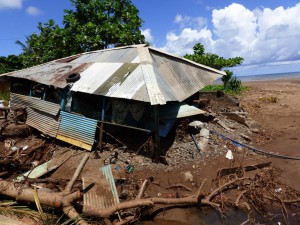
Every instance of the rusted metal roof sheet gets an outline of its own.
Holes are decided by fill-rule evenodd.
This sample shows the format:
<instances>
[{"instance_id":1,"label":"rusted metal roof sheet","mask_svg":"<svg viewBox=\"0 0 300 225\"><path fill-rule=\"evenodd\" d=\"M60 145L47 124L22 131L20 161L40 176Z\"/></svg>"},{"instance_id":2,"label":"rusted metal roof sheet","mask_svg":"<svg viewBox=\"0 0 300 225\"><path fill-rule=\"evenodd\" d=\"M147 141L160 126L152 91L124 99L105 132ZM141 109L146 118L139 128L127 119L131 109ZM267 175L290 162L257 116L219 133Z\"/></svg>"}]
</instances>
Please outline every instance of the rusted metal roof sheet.
<instances>
[{"instance_id":1,"label":"rusted metal roof sheet","mask_svg":"<svg viewBox=\"0 0 300 225\"><path fill-rule=\"evenodd\" d=\"M134 45L119 48L109 49L85 53L54 61L38 66L6 74L8 76L22 78L32 80L40 83L63 87L67 86L65 78L71 73L79 71L81 78L72 86L71 91L88 93L110 97L130 99L140 101L149 102L153 105L162 105L169 101L177 101L181 102L218 78L225 73L191 61L162 51L145 45Z\"/></svg>"},{"instance_id":2,"label":"rusted metal roof sheet","mask_svg":"<svg viewBox=\"0 0 300 225\"><path fill-rule=\"evenodd\" d=\"M16 106L29 107L36 110L55 116L59 114L58 113L60 109L60 105L50 102L43 100L39 98L22 95L14 93L11 93L11 104Z\"/></svg>"},{"instance_id":3,"label":"rusted metal roof sheet","mask_svg":"<svg viewBox=\"0 0 300 225\"><path fill-rule=\"evenodd\" d=\"M58 114L60 107L59 105L36 98L27 96L19 95L11 92L11 103L12 108L17 107L26 107L27 113L27 117L26 124L38 130L43 133L52 137L56 137L58 129L59 123L57 114Z\"/></svg>"},{"instance_id":4,"label":"rusted metal roof sheet","mask_svg":"<svg viewBox=\"0 0 300 225\"><path fill-rule=\"evenodd\" d=\"M100 168L99 171L98 175L95 180L95 177L89 178L88 174L86 177L84 174L82 178L83 182L83 189L87 187L90 183L95 183L95 186L93 188L83 195L83 212L85 212L90 209L102 209L110 207L119 203L119 198L112 173L110 165Z\"/></svg>"},{"instance_id":5,"label":"rusted metal roof sheet","mask_svg":"<svg viewBox=\"0 0 300 225\"><path fill-rule=\"evenodd\" d=\"M56 138L58 139L77 146L83 148L87 150L91 150L94 143L95 135L96 130L98 121L93 119L92 119L82 116L70 113L61 111L60 113L61 119L59 126L59 130Z\"/></svg>"},{"instance_id":6,"label":"rusted metal roof sheet","mask_svg":"<svg viewBox=\"0 0 300 225\"><path fill-rule=\"evenodd\" d=\"M66 77L70 74L75 73L79 73L83 72L86 68L88 68L90 64L86 63L78 64L74 64L70 62L69 63L52 61L52 62L47 63L29 68L27 68L22 70L11 72L4 75L12 77L25 79L33 81L39 83L47 85L52 85L56 87L63 88L67 86Z\"/></svg>"}]
</instances>

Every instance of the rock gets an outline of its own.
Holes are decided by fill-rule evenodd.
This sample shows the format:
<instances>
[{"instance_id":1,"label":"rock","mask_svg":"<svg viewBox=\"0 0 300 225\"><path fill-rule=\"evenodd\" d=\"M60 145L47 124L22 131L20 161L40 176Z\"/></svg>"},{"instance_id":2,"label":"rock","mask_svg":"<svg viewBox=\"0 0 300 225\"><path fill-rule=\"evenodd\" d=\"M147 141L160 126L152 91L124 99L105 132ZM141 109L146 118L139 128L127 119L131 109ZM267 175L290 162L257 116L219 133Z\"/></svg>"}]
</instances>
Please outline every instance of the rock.
<instances>
[{"instance_id":1,"label":"rock","mask_svg":"<svg viewBox=\"0 0 300 225\"><path fill-rule=\"evenodd\" d=\"M210 132L208 129L203 128L202 130L201 128L200 135L200 139L198 143L199 148L200 146L201 151L206 151L208 145Z\"/></svg>"},{"instance_id":2,"label":"rock","mask_svg":"<svg viewBox=\"0 0 300 225\"><path fill-rule=\"evenodd\" d=\"M184 181L188 182L187 181L193 182L194 181L192 173L189 171L185 172L183 175L184 177Z\"/></svg>"},{"instance_id":3,"label":"rock","mask_svg":"<svg viewBox=\"0 0 300 225\"><path fill-rule=\"evenodd\" d=\"M231 130L223 121L219 120L217 120L217 124L218 124L226 130L228 131L232 131Z\"/></svg>"},{"instance_id":4,"label":"rock","mask_svg":"<svg viewBox=\"0 0 300 225\"><path fill-rule=\"evenodd\" d=\"M252 139L248 136L244 134L240 133L242 134L239 135L247 141L251 141Z\"/></svg>"},{"instance_id":5,"label":"rock","mask_svg":"<svg viewBox=\"0 0 300 225\"><path fill-rule=\"evenodd\" d=\"M237 122L241 124L246 125L246 119L245 115L247 114L243 113L242 114L239 112L225 112L221 114L225 116L228 118Z\"/></svg>"},{"instance_id":6,"label":"rock","mask_svg":"<svg viewBox=\"0 0 300 225\"><path fill-rule=\"evenodd\" d=\"M239 146L240 147L237 147L236 151L238 152L236 153L242 154L243 152L243 148Z\"/></svg>"},{"instance_id":7,"label":"rock","mask_svg":"<svg viewBox=\"0 0 300 225\"><path fill-rule=\"evenodd\" d=\"M245 120L246 125L252 132L257 133L259 132L260 128L259 124L255 121L249 118L247 118L246 122Z\"/></svg>"},{"instance_id":8,"label":"rock","mask_svg":"<svg viewBox=\"0 0 300 225\"><path fill-rule=\"evenodd\" d=\"M200 121L194 121L189 124L189 128L196 130L198 130L198 131L202 129L203 128L205 128L207 124Z\"/></svg>"}]
</instances>

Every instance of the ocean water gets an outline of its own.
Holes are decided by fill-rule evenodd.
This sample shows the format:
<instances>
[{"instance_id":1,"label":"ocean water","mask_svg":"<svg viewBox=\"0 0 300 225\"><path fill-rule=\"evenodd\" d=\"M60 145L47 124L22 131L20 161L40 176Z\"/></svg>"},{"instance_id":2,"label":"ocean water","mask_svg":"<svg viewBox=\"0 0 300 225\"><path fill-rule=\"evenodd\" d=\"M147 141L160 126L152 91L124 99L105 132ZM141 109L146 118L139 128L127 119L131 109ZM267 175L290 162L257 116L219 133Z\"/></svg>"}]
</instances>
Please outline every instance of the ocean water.
<instances>
[{"instance_id":1,"label":"ocean water","mask_svg":"<svg viewBox=\"0 0 300 225\"><path fill-rule=\"evenodd\" d=\"M239 79L243 82L259 81L276 80L285 79L296 78L300 78L300 72L286 72L288 73L284 73L266 74L251 75L241 76L237 76L238 80ZM222 84L221 78L214 82L214 84Z\"/></svg>"}]
</instances>

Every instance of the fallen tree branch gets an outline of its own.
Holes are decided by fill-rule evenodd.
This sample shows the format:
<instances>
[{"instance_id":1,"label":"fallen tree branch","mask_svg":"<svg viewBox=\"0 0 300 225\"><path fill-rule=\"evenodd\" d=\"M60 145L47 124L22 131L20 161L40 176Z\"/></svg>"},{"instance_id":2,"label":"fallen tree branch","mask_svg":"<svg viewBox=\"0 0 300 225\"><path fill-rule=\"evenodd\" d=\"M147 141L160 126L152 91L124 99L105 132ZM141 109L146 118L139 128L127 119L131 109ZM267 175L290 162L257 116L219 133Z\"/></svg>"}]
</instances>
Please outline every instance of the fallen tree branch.
<instances>
[{"instance_id":1,"label":"fallen tree branch","mask_svg":"<svg viewBox=\"0 0 300 225\"><path fill-rule=\"evenodd\" d=\"M136 219L135 216L129 216L127 217L121 221L114 224L117 225L124 225L129 223L130 222L131 222Z\"/></svg>"},{"instance_id":2,"label":"fallen tree branch","mask_svg":"<svg viewBox=\"0 0 300 225\"><path fill-rule=\"evenodd\" d=\"M239 181L241 181L249 178L245 177L241 177L243 178L237 178L226 183L217 188L213 191L206 197L204 198L208 201L209 201L219 192L226 187Z\"/></svg>"},{"instance_id":3,"label":"fallen tree branch","mask_svg":"<svg viewBox=\"0 0 300 225\"><path fill-rule=\"evenodd\" d=\"M146 190L149 184L149 179L146 179L143 183L140 189L138 195L137 193L136 199L141 199L144 194L144 193Z\"/></svg>"},{"instance_id":4,"label":"fallen tree branch","mask_svg":"<svg viewBox=\"0 0 300 225\"><path fill-rule=\"evenodd\" d=\"M206 177L202 182L197 192L197 196L196 194L197 198L198 200L201 196L203 187L207 180Z\"/></svg>"},{"instance_id":5,"label":"fallen tree branch","mask_svg":"<svg viewBox=\"0 0 300 225\"><path fill-rule=\"evenodd\" d=\"M70 193L72 188L74 185L74 184L78 178L83 168L89 157L89 154L86 154L81 161L74 174L72 178L69 182L65 188L64 192L66 193Z\"/></svg>"},{"instance_id":6,"label":"fallen tree branch","mask_svg":"<svg viewBox=\"0 0 300 225\"><path fill-rule=\"evenodd\" d=\"M297 199L290 200L286 200L280 199L280 201L284 202L285 203L293 203L300 202L300 198L295 198ZM278 201L278 199L273 198L265 195L263 195L263 197L273 201Z\"/></svg>"},{"instance_id":7,"label":"fallen tree branch","mask_svg":"<svg viewBox=\"0 0 300 225\"><path fill-rule=\"evenodd\" d=\"M186 190L191 192L193 190L188 187L182 184L178 183L179 184L174 184L167 187L165 188L167 189L178 188L182 188L186 189Z\"/></svg>"},{"instance_id":8,"label":"fallen tree branch","mask_svg":"<svg viewBox=\"0 0 300 225\"><path fill-rule=\"evenodd\" d=\"M239 205L240 198L247 192L249 191L247 190L245 190L241 192L238 196L235 202L235 206L238 207Z\"/></svg>"},{"instance_id":9,"label":"fallen tree branch","mask_svg":"<svg viewBox=\"0 0 300 225\"><path fill-rule=\"evenodd\" d=\"M218 170L218 174L217 177L222 177L226 175L233 174L237 173L239 170L250 171L258 169L262 169L262 168L270 166L271 162L268 162L266 163L257 164L253 165L249 165L240 167L226 168L225 168Z\"/></svg>"}]
</instances>

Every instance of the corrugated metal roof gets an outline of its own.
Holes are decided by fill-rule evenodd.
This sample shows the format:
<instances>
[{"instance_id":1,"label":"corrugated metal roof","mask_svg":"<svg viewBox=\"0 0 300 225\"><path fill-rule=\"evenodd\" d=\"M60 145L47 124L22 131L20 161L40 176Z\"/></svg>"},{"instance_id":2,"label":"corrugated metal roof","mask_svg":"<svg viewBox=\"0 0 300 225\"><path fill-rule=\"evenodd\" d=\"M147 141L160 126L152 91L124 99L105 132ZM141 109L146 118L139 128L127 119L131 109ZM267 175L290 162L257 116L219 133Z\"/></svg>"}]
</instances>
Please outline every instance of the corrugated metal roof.
<instances>
[{"instance_id":1,"label":"corrugated metal roof","mask_svg":"<svg viewBox=\"0 0 300 225\"><path fill-rule=\"evenodd\" d=\"M93 119L92 119L82 116L70 113L61 111L60 113L61 117L57 139L62 140L77 146L82 147L90 151L94 143L95 135L96 130L98 121Z\"/></svg>"},{"instance_id":2,"label":"corrugated metal roof","mask_svg":"<svg viewBox=\"0 0 300 225\"><path fill-rule=\"evenodd\" d=\"M98 175L95 180L95 177L89 179L89 175L85 176L84 174L82 178L83 182L83 189L87 187L90 183L95 183L95 186L89 191L83 195L83 212L85 212L90 209L99 209L108 208L119 203L119 198L115 184L114 178L112 174L111 168L110 164L99 169L99 171Z\"/></svg>"},{"instance_id":3,"label":"corrugated metal roof","mask_svg":"<svg viewBox=\"0 0 300 225\"><path fill-rule=\"evenodd\" d=\"M26 124L42 132L43 133L52 137L56 137L58 129L59 123L57 115L59 111L59 105L36 98L27 96L19 95L11 92L11 103L12 108L17 107L26 107L27 113L27 117Z\"/></svg>"},{"instance_id":4,"label":"corrugated metal roof","mask_svg":"<svg viewBox=\"0 0 300 225\"><path fill-rule=\"evenodd\" d=\"M56 87L63 88L67 86L66 78L69 74L76 73L80 73L84 71L90 64L87 63L77 64L68 63L52 61L52 62L47 63L33 67L17 71L11 72L4 75L7 76L25 79L34 81L35 82L47 85L52 85Z\"/></svg>"},{"instance_id":5,"label":"corrugated metal roof","mask_svg":"<svg viewBox=\"0 0 300 225\"><path fill-rule=\"evenodd\" d=\"M78 72L81 74L81 78L73 85L71 90L75 92L82 92L110 97L130 99L140 101L149 102L153 105L162 105L169 101L178 101L180 102L189 97L224 74L224 72L220 71L195 63L191 61L162 51L145 45L133 45L112 49L108 49L80 54L66 58L54 61L38 66L6 74L6 76L10 76L32 80L40 83L52 85L63 88L67 85L65 78L71 73Z\"/></svg>"}]
</instances>

